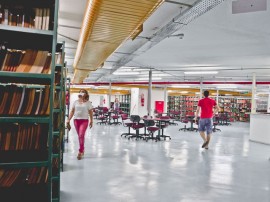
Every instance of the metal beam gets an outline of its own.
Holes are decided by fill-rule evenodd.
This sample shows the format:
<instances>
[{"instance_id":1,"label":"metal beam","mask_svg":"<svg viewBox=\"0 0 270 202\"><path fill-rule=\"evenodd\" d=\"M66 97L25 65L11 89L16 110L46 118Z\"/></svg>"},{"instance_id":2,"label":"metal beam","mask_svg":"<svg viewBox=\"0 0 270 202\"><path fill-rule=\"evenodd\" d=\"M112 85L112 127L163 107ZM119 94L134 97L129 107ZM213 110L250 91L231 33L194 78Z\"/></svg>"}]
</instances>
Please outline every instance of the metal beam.
<instances>
[{"instance_id":1,"label":"metal beam","mask_svg":"<svg viewBox=\"0 0 270 202\"><path fill-rule=\"evenodd\" d=\"M62 27L74 29L81 29L81 27L72 26L66 25L62 25L60 24L57 26Z\"/></svg>"},{"instance_id":2,"label":"metal beam","mask_svg":"<svg viewBox=\"0 0 270 202\"><path fill-rule=\"evenodd\" d=\"M169 0L165 0L165 2L169 3L176 4L188 7L192 7L192 5L180 2L173 1Z\"/></svg>"}]
</instances>

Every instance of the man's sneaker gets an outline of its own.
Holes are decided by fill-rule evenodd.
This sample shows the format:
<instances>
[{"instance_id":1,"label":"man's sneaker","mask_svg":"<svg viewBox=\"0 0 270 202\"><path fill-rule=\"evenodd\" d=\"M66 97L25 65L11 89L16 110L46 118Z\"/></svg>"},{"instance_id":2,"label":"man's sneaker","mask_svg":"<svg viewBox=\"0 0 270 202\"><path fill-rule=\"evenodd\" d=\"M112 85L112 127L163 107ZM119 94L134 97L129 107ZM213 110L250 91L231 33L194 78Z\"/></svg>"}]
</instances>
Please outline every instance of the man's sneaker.
<instances>
[{"instance_id":1,"label":"man's sneaker","mask_svg":"<svg viewBox=\"0 0 270 202\"><path fill-rule=\"evenodd\" d=\"M206 147L208 145L209 141L207 141L203 143L202 148Z\"/></svg>"}]
</instances>

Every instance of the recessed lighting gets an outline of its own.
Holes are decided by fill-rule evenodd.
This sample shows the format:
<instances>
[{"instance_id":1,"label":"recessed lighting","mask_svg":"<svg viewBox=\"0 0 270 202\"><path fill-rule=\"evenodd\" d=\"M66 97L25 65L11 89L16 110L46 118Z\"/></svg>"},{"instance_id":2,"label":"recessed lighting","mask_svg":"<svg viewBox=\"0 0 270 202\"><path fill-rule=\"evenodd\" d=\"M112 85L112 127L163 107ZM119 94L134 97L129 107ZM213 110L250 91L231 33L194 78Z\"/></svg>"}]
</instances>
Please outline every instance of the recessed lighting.
<instances>
[{"instance_id":1,"label":"recessed lighting","mask_svg":"<svg viewBox=\"0 0 270 202\"><path fill-rule=\"evenodd\" d=\"M141 73L138 72L114 72L113 75L137 75Z\"/></svg>"},{"instance_id":2,"label":"recessed lighting","mask_svg":"<svg viewBox=\"0 0 270 202\"><path fill-rule=\"evenodd\" d=\"M184 74L190 75L194 75L209 74L216 74L219 72L217 71L190 71L188 72L184 72Z\"/></svg>"},{"instance_id":3,"label":"recessed lighting","mask_svg":"<svg viewBox=\"0 0 270 202\"><path fill-rule=\"evenodd\" d=\"M177 85L173 86L170 87L174 88L190 88L190 86L184 85L180 86L182 85Z\"/></svg>"}]
</instances>

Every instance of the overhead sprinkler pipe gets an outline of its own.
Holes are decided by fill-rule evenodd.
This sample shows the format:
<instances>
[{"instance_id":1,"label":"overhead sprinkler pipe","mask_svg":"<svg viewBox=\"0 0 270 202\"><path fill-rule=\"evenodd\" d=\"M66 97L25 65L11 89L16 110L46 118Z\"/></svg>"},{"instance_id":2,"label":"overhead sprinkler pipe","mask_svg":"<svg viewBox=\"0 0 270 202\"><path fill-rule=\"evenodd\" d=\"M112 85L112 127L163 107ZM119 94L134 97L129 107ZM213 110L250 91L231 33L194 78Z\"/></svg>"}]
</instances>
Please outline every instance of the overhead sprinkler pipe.
<instances>
[{"instance_id":1,"label":"overhead sprinkler pipe","mask_svg":"<svg viewBox=\"0 0 270 202\"><path fill-rule=\"evenodd\" d=\"M152 84L155 85L171 85L175 84L180 85L188 85L186 84L195 85L199 85L202 83L198 82L154 82L153 80ZM252 85L252 82L240 82L242 81L236 82L216 82L210 81L212 82L203 81L202 84L210 85L211 84L229 84L246 85ZM111 85L147 85L150 83L148 82L112 82ZM109 82L92 82L94 83L89 83L71 84L72 85L79 85L77 86L84 85L92 85L99 86L110 85L110 84ZM270 85L270 81L257 81L256 84L259 85Z\"/></svg>"}]
</instances>

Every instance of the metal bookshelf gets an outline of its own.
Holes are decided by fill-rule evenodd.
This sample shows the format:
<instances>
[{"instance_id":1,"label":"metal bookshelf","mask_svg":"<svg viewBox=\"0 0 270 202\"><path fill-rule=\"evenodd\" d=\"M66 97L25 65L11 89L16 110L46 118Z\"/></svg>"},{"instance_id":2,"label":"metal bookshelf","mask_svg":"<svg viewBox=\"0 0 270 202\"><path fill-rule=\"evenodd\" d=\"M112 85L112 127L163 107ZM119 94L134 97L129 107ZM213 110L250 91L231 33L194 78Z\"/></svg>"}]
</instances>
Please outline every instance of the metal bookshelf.
<instances>
[{"instance_id":1,"label":"metal bookshelf","mask_svg":"<svg viewBox=\"0 0 270 202\"><path fill-rule=\"evenodd\" d=\"M48 170L48 179L43 182L30 184L24 183L21 180L6 187L0 187L0 201L3 200L11 202L24 201L32 202L36 201L43 202L60 201L60 171L53 177L53 158L60 158L59 155L53 154L53 138L60 137L59 133L53 130L54 126L54 118L53 114L55 113L53 106L54 101L55 81L55 58L57 35L59 0L52 0L44 2L43 0L36 0L34 3L28 0L14 0L13 2L5 1L3 5L11 9L17 6L31 9L39 7L42 8L50 8L52 14L50 20L51 30L42 30L31 28L17 27L19 26L0 25L0 33L1 37L0 42L6 42L9 49L19 49L24 50L28 49L45 50L52 53L51 71L50 74L17 73L0 71L0 82L5 84L6 83L33 85L33 84L46 85L50 85L49 113L48 115L40 116L0 116L0 123L16 123L23 124L28 123L37 124L41 123L48 124L48 140L42 143L46 150L46 160L21 162L5 162L1 161L0 165L0 169L5 171L20 169L36 169L39 167L44 167L44 169ZM19 154L22 150L14 150L15 154Z\"/></svg>"}]
</instances>

